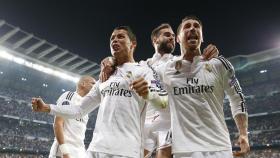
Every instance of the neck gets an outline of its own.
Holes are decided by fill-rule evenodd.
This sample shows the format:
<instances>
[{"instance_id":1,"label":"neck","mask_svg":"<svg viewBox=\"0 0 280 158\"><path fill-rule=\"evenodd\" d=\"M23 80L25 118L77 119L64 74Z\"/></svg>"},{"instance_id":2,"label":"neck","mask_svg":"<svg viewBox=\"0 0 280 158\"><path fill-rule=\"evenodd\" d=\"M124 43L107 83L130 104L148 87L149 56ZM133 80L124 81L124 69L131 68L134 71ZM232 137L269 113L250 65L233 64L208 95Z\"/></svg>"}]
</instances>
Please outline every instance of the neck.
<instances>
[{"instance_id":1,"label":"neck","mask_svg":"<svg viewBox=\"0 0 280 158\"><path fill-rule=\"evenodd\" d=\"M197 49L190 49L189 48L182 50L181 48L181 52L183 53L181 53L183 57L184 60L189 60L187 61L193 62L193 58L196 56L200 56L201 54L201 52L199 48Z\"/></svg>"},{"instance_id":2,"label":"neck","mask_svg":"<svg viewBox=\"0 0 280 158\"><path fill-rule=\"evenodd\" d=\"M124 64L125 63L131 63L135 62L134 58L130 56L131 57L125 58L118 58L120 59L117 58L116 60L117 66L120 66Z\"/></svg>"},{"instance_id":3,"label":"neck","mask_svg":"<svg viewBox=\"0 0 280 158\"><path fill-rule=\"evenodd\" d=\"M155 52L161 55L162 56L164 56L166 54L168 54L162 51L160 51L156 49L155 48Z\"/></svg>"}]
</instances>

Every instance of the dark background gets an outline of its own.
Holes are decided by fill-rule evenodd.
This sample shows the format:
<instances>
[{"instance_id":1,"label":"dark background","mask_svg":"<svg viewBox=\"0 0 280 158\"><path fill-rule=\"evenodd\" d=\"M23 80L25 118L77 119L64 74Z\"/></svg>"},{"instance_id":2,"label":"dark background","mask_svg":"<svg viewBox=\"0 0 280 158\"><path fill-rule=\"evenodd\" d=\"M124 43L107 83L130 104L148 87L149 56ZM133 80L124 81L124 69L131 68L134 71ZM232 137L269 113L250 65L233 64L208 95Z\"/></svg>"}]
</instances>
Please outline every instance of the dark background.
<instances>
[{"instance_id":1,"label":"dark background","mask_svg":"<svg viewBox=\"0 0 280 158\"><path fill-rule=\"evenodd\" d=\"M81 0L0 0L0 18L13 25L17 26L26 31L72 52L86 58L99 63L104 57L110 55L109 42L109 38L114 27L122 25L130 25L138 37L138 46L135 55L136 60L145 59L152 56L154 52L150 40L150 34L153 28L164 22L170 23L175 30L183 17L190 14L197 15L203 22L204 41L203 48L210 43L216 44L221 54L228 57L240 54L248 54L263 50L280 46L280 1L262 1L258 2L254 1L197 1L183 1L171 0L151 1L117 0L113 1ZM179 54L179 46L177 45L175 54Z\"/></svg>"}]
</instances>

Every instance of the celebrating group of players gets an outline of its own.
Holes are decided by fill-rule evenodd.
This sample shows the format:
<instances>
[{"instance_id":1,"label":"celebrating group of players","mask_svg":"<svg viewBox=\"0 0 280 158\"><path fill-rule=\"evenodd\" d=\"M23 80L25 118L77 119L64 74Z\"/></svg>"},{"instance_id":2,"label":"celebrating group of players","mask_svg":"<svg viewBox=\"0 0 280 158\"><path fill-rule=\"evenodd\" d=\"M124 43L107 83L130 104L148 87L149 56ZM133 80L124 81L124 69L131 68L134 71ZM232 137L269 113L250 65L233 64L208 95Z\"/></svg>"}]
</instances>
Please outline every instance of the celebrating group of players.
<instances>
[{"instance_id":1,"label":"celebrating group of players","mask_svg":"<svg viewBox=\"0 0 280 158\"><path fill-rule=\"evenodd\" d=\"M247 111L243 94L234 72L234 68L228 60L221 56L218 57L218 49L213 45L208 45L202 54L200 48L203 41L201 20L194 16L186 16L178 26L176 36L169 24L161 24L152 31L151 39L155 52L153 57L138 63L134 61L133 55L137 44L136 37L130 28L126 26L121 26L114 29L110 38L110 45L112 57L105 58L101 63L101 70L98 82L89 76L83 76L78 83L76 92L65 92L58 100L56 105L44 103L41 98L32 98L32 105L33 111L40 112L47 112L55 116L54 131L56 138L51 149L49 157L78 158L137 158L150 157L155 150L157 158L214 158L230 158L234 156L242 156L249 152L250 148L248 141L247 127L248 127ZM230 139L223 112L223 101L226 95L229 100L232 113L239 131L239 143L241 150L233 153ZM99 107L99 108L92 140L86 151L83 142L85 136L86 124L88 119L87 114ZM180 46L181 56L172 56L176 41Z\"/></svg>"}]
</instances>

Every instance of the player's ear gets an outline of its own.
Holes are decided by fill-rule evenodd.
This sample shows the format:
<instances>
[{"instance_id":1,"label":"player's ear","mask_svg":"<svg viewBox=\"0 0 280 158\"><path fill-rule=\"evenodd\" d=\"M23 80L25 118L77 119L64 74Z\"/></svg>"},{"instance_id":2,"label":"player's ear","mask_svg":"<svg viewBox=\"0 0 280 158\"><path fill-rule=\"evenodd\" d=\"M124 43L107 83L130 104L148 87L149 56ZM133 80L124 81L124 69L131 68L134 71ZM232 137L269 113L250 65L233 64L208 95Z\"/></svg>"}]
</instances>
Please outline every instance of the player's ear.
<instances>
[{"instance_id":1,"label":"player's ear","mask_svg":"<svg viewBox=\"0 0 280 158\"><path fill-rule=\"evenodd\" d=\"M204 40L202 32L202 27L201 29L200 35L201 37L201 42L204 42Z\"/></svg>"},{"instance_id":2,"label":"player's ear","mask_svg":"<svg viewBox=\"0 0 280 158\"><path fill-rule=\"evenodd\" d=\"M154 46L157 42L157 38L155 37L153 37L153 42L152 40L153 44Z\"/></svg>"},{"instance_id":3,"label":"player's ear","mask_svg":"<svg viewBox=\"0 0 280 158\"><path fill-rule=\"evenodd\" d=\"M136 48L137 44L137 42L136 41L132 41L130 47L130 48L132 51L133 54Z\"/></svg>"},{"instance_id":4,"label":"player's ear","mask_svg":"<svg viewBox=\"0 0 280 158\"><path fill-rule=\"evenodd\" d=\"M178 36L177 34L176 39L176 41L179 45L180 43L179 34Z\"/></svg>"},{"instance_id":5,"label":"player's ear","mask_svg":"<svg viewBox=\"0 0 280 158\"><path fill-rule=\"evenodd\" d=\"M132 41L131 49L135 49L137 45L137 42L136 41Z\"/></svg>"}]
</instances>

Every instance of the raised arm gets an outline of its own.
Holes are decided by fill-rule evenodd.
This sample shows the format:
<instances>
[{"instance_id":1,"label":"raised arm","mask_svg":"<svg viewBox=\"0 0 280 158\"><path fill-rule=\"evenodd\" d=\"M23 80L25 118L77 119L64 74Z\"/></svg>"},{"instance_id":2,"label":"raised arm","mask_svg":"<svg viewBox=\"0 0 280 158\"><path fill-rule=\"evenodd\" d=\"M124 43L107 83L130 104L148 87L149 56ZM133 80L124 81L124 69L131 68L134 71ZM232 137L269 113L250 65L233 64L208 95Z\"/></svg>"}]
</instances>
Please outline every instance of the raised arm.
<instances>
[{"instance_id":1,"label":"raised arm","mask_svg":"<svg viewBox=\"0 0 280 158\"><path fill-rule=\"evenodd\" d=\"M63 106L59 106L52 104L47 104L40 98L32 98L32 107L33 111L38 112L44 112L49 113L53 115L60 116L64 118L78 118L82 117L97 108L100 103L101 99L99 91L99 83L98 81L87 95L83 97L82 102L80 106L76 105Z\"/></svg>"}]
</instances>

